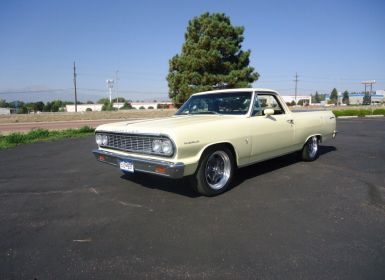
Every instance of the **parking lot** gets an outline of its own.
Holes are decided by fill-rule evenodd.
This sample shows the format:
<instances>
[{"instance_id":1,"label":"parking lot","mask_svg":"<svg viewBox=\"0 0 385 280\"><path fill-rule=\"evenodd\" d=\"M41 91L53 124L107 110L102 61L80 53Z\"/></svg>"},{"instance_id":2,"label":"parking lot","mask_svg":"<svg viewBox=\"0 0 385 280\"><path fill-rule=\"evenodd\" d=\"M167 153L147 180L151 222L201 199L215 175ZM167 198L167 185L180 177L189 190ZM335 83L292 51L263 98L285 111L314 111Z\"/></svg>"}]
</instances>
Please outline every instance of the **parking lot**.
<instances>
[{"instance_id":1,"label":"parking lot","mask_svg":"<svg viewBox=\"0 0 385 280\"><path fill-rule=\"evenodd\" d=\"M121 174L119 170L96 161L90 151L95 147L93 137L32 144L0 151L0 279L385 279L385 118L358 118L338 120L337 127L340 133L334 141L323 143L319 159L310 163L300 162L295 154L282 157L239 170L234 189L213 199L197 195L189 188L186 180L175 181L146 175L139 175L130 180Z\"/></svg>"}]
</instances>

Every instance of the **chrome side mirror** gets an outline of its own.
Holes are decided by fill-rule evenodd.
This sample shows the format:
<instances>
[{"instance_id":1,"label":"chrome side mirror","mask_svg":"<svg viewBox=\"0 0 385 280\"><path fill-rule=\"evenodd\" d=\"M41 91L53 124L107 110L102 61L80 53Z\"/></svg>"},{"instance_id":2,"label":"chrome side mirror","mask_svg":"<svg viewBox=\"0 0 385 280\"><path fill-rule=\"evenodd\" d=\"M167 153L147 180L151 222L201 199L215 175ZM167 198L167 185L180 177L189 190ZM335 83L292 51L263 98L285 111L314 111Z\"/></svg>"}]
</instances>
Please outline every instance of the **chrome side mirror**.
<instances>
[{"instance_id":1,"label":"chrome side mirror","mask_svg":"<svg viewBox=\"0 0 385 280\"><path fill-rule=\"evenodd\" d=\"M266 109L263 111L265 116L267 117L273 115L274 115L274 110L272 109Z\"/></svg>"}]
</instances>

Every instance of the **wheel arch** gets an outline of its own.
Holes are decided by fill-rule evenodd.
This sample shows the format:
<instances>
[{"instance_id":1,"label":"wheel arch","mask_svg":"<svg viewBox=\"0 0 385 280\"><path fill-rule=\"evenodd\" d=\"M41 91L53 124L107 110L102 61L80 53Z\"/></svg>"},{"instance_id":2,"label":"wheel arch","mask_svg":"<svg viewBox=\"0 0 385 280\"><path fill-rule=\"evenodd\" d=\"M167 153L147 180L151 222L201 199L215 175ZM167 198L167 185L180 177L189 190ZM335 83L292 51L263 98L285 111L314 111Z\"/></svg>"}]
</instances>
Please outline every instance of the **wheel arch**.
<instances>
[{"instance_id":1,"label":"wheel arch","mask_svg":"<svg viewBox=\"0 0 385 280\"><path fill-rule=\"evenodd\" d=\"M307 137L303 144L304 146L308 141L309 139L315 136L316 138L317 136L318 141L321 142L322 142L322 134L318 133L320 134L313 134Z\"/></svg>"},{"instance_id":2,"label":"wheel arch","mask_svg":"<svg viewBox=\"0 0 385 280\"><path fill-rule=\"evenodd\" d=\"M204 154L209 150L214 148L217 147L225 147L229 149L232 154L236 168L238 168L238 155L233 145L229 142L218 142L216 143L212 143L205 146L201 151L199 158L199 164L200 164Z\"/></svg>"}]
</instances>

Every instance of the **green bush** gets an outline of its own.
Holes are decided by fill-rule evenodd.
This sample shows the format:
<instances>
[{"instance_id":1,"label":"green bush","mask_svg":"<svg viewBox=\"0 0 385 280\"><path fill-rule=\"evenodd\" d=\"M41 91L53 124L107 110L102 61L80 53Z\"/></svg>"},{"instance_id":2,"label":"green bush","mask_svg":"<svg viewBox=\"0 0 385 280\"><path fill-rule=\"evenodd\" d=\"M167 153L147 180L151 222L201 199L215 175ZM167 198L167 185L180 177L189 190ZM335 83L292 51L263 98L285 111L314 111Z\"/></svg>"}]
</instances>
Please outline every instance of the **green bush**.
<instances>
[{"instance_id":1,"label":"green bush","mask_svg":"<svg viewBox=\"0 0 385 280\"><path fill-rule=\"evenodd\" d=\"M45 138L49 137L50 133L47 129L36 129L31 131L26 134L25 135L27 139L31 140L39 138Z\"/></svg>"},{"instance_id":2,"label":"green bush","mask_svg":"<svg viewBox=\"0 0 385 280\"><path fill-rule=\"evenodd\" d=\"M26 135L18 132L17 133L13 133L8 135L4 137L5 142L8 144L16 144L25 143L26 141Z\"/></svg>"},{"instance_id":3,"label":"green bush","mask_svg":"<svg viewBox=\"0 0 385 280\"><path fill-rule=\"evenodd\" d=\"M20 144L31 143L41 141L51 140L64 138L79 137L83 135L89 135L95 131L92 127L85 126L78 129L69 129L58 131L51 131L44 129L39 129L33 130L27 133L21 133L17 132L4 136L0 136L0 149L5 148L12 147Z\"/></svg>"},{"instance_id":4,"label":"green bush","mask_svg":"<svg viewBox=\"0 0 385 280\"><path fill-rule=\"evenodd\" d=\"M373 111L373 115L385 115L385 109L376 109L374 110Z\"/></svg>"},{"instance_id":5,"label":"green bush","mask_svg":"<svg viewBox=\"0 0 385 280\"><path fill-rule=\"evenodd\" d=\"M385 109L374 109L373 111L370 109L348 109L344 110L333 110L333 113L337 116L335 117L346 116L356 116L363 117L369 115L385 115Z\"/></svg>"}]
</instances>

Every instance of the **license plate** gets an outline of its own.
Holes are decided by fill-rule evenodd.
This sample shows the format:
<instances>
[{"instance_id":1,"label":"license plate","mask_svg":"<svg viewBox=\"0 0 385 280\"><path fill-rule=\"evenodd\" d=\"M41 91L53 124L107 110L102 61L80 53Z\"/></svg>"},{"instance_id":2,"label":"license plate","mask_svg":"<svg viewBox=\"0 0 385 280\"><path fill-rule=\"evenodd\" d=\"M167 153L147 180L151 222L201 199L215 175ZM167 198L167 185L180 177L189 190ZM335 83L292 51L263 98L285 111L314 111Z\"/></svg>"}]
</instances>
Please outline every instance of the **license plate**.
<instances>
[{"instance_id":1,"label":"license plate","mask_svg":"<svg viewBox=\"0 0 385 280\"><path fill-rule=\"evenodd\" d=\"M129 172L134 172L134 166L132 162L128 161L120 161L119 165L121 170Z\"/></svg>"}]
</instances>

